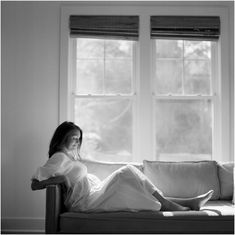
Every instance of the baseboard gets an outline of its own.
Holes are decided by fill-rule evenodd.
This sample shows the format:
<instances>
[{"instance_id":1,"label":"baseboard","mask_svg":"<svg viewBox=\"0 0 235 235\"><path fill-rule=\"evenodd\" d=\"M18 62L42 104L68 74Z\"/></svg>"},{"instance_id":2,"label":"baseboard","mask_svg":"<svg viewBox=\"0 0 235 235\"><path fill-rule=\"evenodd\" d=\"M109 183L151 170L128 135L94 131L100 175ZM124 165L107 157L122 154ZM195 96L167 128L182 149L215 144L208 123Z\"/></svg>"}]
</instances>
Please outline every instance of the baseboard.
<instances>
[{"instance_id":1,"label":"baseboard","mask_svg":"<svg viewBox=\"0 0 235 235\"><path fill-rule=\"evenodd\" d=\"M1 230L1 234L45 234L45 232L40 230L31 230L33 231L29 230Z\"/></svg>"},{"instance_id":2,"label":"baseboard","mask_svg":"<svg viewBox=\"0 0 235 235\"><path fill-rule=\"evenodd\" d=\"M44 234L45 232L45 219L43 218L30 218L12 217L3 218L5 217L1 218L1 234Z\"/></svg>"}]
</instances>

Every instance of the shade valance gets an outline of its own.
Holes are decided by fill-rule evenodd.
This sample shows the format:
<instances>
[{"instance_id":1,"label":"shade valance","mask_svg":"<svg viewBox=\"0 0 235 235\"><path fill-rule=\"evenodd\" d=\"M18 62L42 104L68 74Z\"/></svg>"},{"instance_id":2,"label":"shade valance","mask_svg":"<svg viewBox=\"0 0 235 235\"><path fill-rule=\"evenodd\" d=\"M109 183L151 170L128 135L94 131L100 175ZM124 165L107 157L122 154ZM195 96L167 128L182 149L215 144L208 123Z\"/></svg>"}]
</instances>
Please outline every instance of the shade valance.
<instances>
[{"instance_id":1,"label":"shade valance","mask_svg":"<svg viewBox=\"0 0 235 235\"><path fill-rule=\"evenodd\" d=\"M107 38L123 39L132 40L138 40L139 32L139 16L97 16L91 15L93 16L85 15L70 15L70 33L72 37L84 37Z\"/></svg>"},{"instance_id":2,"label":"shade valance","mask_svg":"<svg viewBox=\"0 0 235 235\"><path fill-rule=\"evenodd\" d=\"M220 35L220 18L217 16L151 16L151 38L165 37L188 38L195 38L214 39L218 39Z\"/></svg>"}]
</instances>

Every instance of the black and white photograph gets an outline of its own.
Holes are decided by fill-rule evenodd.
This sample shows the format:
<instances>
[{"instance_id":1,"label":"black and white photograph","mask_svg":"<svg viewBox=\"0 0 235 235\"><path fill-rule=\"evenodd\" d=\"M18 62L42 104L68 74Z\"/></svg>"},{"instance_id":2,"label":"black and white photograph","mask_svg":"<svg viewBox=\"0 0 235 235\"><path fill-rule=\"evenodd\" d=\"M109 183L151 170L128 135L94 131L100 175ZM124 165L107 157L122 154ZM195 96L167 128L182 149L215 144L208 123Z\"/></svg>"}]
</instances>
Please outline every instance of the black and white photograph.
<instances>
[{"instance_id":1,"label":"black and white photograph","mask_svg":"<svg viewBox=\"0 0 235 235\"><path fill-rule=\"evenodd\" d=\"M1 6L1 234L194 234L234 234L235 197L234 192L234 24L234 1L204 1L116 0L32 1L2 1Z\"/></svg>"}]
</instances>

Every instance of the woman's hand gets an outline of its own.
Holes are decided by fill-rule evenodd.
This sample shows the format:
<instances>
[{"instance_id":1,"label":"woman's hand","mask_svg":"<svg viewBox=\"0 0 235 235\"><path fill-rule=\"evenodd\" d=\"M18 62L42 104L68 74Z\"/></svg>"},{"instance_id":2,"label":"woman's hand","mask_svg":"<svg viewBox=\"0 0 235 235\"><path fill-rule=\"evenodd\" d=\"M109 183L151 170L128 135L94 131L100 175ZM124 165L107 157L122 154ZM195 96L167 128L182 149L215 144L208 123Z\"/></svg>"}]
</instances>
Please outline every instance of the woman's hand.
<instances>
[{"instance_id":1,"label":"woman's hand","mask_svg":"<svg viewBox=\"0 0 235 235\"><path fill-rule=\"evenodd\" d=\"M31 185L31 189L34 191L35 190L39 190L45 188L41 182L43 181L40 182L40 181L36 179L32 179Z\"/></svg>"}]
</instances>

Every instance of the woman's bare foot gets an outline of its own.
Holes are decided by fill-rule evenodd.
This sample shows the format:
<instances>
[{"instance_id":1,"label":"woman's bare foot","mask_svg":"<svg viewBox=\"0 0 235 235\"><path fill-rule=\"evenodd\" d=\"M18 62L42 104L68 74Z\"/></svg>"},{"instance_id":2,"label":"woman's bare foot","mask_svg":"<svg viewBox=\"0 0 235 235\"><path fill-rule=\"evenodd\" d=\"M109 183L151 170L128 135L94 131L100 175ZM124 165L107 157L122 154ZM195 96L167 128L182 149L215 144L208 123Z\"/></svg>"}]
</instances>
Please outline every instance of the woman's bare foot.
<instances>
[{"instance_id":1,"label":"woman's bare foot","mask_svg":"<svg viewBox=\"0 0 235 235\"><path fill-rule=\"evenodd\" d=\"M191 199L191 201L189 207L193 210L198 210L196 211L200 210L200 209L212 196L214 192L215 191L211 190L207 192L208 193L203 194Z\"/></svg>"},{"instance_id":2,"label":"woman's bare foot","mask_svg":"<svg viewBox=\"0 0 235 235\"><path fill-rule=\"evenodd\" d=\"M211 190L204 194L200 195L196 197L190 198L167 198L162 195L156 190L153 194L154 197L160 202L162 206L161 210L164 211L179 211L196 210L198 211L212 196L214 192L215 191Z\"/></svg>"},{"instance_id":3,"label":"woman's bare foot","mask_svg":"<svg viewBox=\"0 0 235 235\"><path fill-rule=\"evenodd\" d=\"M153 194L153 195L161 204L161 211L186 211L191 209L187 206L178 204L177 202L173 202L172 200L169 200L162 195L157 191L156 190Z\"/></svg>"},{"instance_id":4,"label":"woman's bare foot","mask_svg":"<svg viewBox=\"0 0 235 235\"><path fill-rule=\"evenodd\" d=\"M212 196L214 191L212 190L211 190L206 193L192 198L173 198L169 197L165 198L172 202L176 203L184 207L190 208L192 210L200 210L200 209Z\"/></svg>"}]
</instances>

